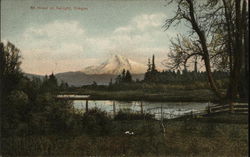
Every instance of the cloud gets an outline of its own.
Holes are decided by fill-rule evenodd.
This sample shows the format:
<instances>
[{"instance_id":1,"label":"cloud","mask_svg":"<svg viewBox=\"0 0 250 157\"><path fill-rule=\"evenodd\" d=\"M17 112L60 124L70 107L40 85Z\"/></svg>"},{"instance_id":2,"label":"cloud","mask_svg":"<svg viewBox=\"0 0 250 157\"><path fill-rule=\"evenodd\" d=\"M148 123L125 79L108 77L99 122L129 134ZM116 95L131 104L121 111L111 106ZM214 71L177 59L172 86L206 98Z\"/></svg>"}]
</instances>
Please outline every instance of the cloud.
<instances>
[{"instance_id":1,"label":"cloud","mask_svg":"<svg viewBox=\"0 0 250 157\"><path fill-rule=\"evenodd\" d=\"M164 33L162 28L160 27L163 25L165 14L161 13L157 13L153 14L144 14L133 17L128 24L128 25L116 28L113 32L113 36L112 37L114 42L125 44L132 46L132 45L136 45L136 47L145 47L145 45L149 46L152 45L156 45L157 42L159 42L160 38L164 36Z\"/></svg>"},{"instance_id":2,"label":"cloud","mask_svg":"<svg viewBox=\"0 0 250 157\"><path fill-rule=\"evenodd\" d=\"M85 51L87 51L83 44L81 40L85 40L86 36L86 30L76 21L60 21L56 20L56 21L48 23L44 25L33 25L29 27L23 32L17 45L22 51L22 55L24 59L22 66L26 72L44 74L46 70L47 72L51 72L50 68L53 68L55 63L60 61L60 66L63 67L66 65L72 68L78 66L72 66L73 63L75 65L81 63L75 61L78 59L84 58ZM61 68L56 68L59 70L55 72L61 72L66 70L70 70L66 66L64 70ZM69 65L69 58L72 61Z\"/></svg>"},{"instance_id":3,"label":"cloud","mask_svg":"<svg viewBox=\"0 0 250 157\"><path fill-rule=\"evenodd\" d=\"M109 36L101 38L105 43L109 43L110 44L102 45L102 44L97 47L103 47L101 48L109 51L107 52L111 52L115 53L116 50L119 53L128 54L132 54L129 52L134 52L134 50L140 48L140 49L153 48L159 48L163 47L166 48L166 45L160 43L162 39L167 39L166 35L161 27L162 26L164 22L164 18L166 15L162 13L157 13L153 14L142 14L134 17L129 21L127 25L116 28ZM100 40L99 38L99 42L101 43Z\"/></svg>"},{"instance_id":4,"label":"cloud","mask_svg":"<svg viewBox=\"0 0 250 157\"><path fill-rule=\"evenodd\" d=\"M76 21L56 21L48 23L45 25L32 25L24 31L21 37L22 40L19 42L20 48L23 52L23 67L26 71L34 73L47 73L51 72L51 68L55 70L54 72L73 71L80 70L87 66L97 64L101 62L112 53L115 54L120 54L140 62L145 63L147 62L147 58L152 56L153 53L160 58L164 54L168 51L167 38L168 38L161 27L163 25L165 14L161 13L156 13L154 14L143 14L133 17L126 25L118 27L111 31L108 35L96 34L94 35L89 33L86 28Z\"/></svg>"},{"instance_id":5,"label":"cloud","mask_svg":"<svg viewBox=\"0 0 250 157\"><path fill-rule=\"evenodd\" d=\"M154 14L144 14L133 17L127 26L119 27L116 29L115 29L114 33L126 33L137 32L141 32L152 29L159 29L160 31L162 24L163 26L164 19L166 16L165 14L161 13L158 13Z\"/></svg>"},{"instance_id":6,"label":"cloud","mask_svg":"<svg viewBox=\"0 0 250 157\"><path fill-rule=\"evenodd\" d=\"M33 26L29 28L24 32L23 36L26 38L34 37L38 37L44 38L42 37L47 37L51 39L65 39L65 37L79 37L83 35L85 31L79 24L77 21L57 21L57 20L55 21L47 24L43 26Z\"/></svg>"},{"instance_id":7,"label":"cloud","mask_svg":"<svg viewBox=\"0 0 250 157\"><path fill-rule=\"evenodd\" d=\"M164 21L165 14L161 13L157 13L155 14L142 14L134 17L129 21L127 25L122 26L118 27L112 31L109 35L105 36L94 36L86 35L88 36L85 42L86 47L87 46L88 50L92 52L98 57L103 56L101 57L108 56L112 53L113 54L119 54L123 55L127 57L135 56L142 57L142 55L136 55L139 53L135 50L139 48L143 51L143 49L152 48L162 48L162 47L166 48L166 45L162 44L159 45L159 41L166 37L161 27ZM146 50L144 56L148 56L148 54L152 55L153 52L149 53Z\"/></svg>"},{"instance_id":8,"label":"cloud","mask_svg":"<svg viewBox=\"0 0 250 157\"><path fill-rule=\"evenodd\" d=\"M162 54L166 54L168 51L168 37L162 28L166 15L162 13L156 13L154 14L143 14L136 16L131 19L127 25L119 27L114 30L112 35L110 39L115 46L111 50L114 54L116 50L117 52L128 57L132 57L136 60L142 62L147 62L147 58L150 57L153 53L157 55L162 56Z\"/></svg>"},{"instance_id":9,"label":"cloud","mask_svg":"<svg viewBox=\"0 0 250 157\"><path fill-rule=\"evenodd\" d=\"M134 22L136 25L138 29L143 30L144 30L151 27L158 27L162 25L164 20L165 14L161 13L159 14L145 14L135 17L132 22Z\"/></svg>"},{"instance_id":10,"label":"cloud","mask_svg":"<svg viewBox=\"0 0 250 157\"><path fill-rule=\"evenodd\" d=\"M78 44L79 42L78 40L85 37L85 30L81 27L79 23L75 21L55 21L42 26L37 25L27 28L22 35L22 44L24 47L24 49L37 49L41 50L57 52L60 51L66 51L70 50L68 45L74 45Z\"/></svg>"}]
</instances>

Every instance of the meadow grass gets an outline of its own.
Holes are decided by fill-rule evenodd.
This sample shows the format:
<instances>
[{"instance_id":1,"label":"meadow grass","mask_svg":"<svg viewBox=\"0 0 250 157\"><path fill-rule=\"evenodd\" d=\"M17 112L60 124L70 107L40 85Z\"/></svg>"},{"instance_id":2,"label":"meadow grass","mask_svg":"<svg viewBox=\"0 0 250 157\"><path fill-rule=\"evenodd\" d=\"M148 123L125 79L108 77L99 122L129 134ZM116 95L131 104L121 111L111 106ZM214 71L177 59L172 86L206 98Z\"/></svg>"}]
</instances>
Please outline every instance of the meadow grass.
<instances>
[{"instance_id":1,"label":"meadow grass","mask_svg":"<svg viewBox=\"0 0 250 157\"><path fill-rule=\"evenodd\" d=\"M213 92L209 90L205 89L195 89L191 90L181 89L167 89L169 90L163 92L157 91L153 91L133 90L113 91L109 91L87 90L81 91L80 94L84 94L91 95L91 98L97 100L117 100L136 101L142 100L147 101L160 101L181 102L179 101L188 102L206 102L211 101L215 102L218 101Z\"/></svg>"},{"instance_id":2,"label":"meadow grass","mask_svg":"<svg viewBox=\"0 0 250 157\"><path fill-rule=\"evenodd\" d=\"M3 156L125 156L207 156L247 156L248 152L248 115L219 114L212 117L205 117L197 119L189 119L165 120L164 123L166 130L165 135L163 135L162 129L159 121L153 120L111 120L110 127L110 133L106 135L83 134L75 136L59 135L61 134L54 135L15 137L6 137L1 139L2 145L2 149L1 151ZM135 135L126 135L124 131L133 131Z\"/></svg>"}]
</instances>

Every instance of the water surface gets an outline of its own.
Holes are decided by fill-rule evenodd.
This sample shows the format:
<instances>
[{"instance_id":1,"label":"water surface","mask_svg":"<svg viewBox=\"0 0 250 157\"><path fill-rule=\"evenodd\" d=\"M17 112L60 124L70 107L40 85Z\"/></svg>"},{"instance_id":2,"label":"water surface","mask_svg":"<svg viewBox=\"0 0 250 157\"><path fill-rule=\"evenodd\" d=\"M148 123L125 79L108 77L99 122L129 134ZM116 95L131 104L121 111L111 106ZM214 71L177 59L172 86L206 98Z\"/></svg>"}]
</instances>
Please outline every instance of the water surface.
<instances>
[{"instance_id":1,"label":"water surface","mask_svg":"<svg viewBox=\"0 0 250 157\"><path fill-rule=\"evenodd\" d=\"M129 112L141 112L141 109L145 113L151 113L155 115L155 117L159 119L159 118L162 112L165 119L166 118L174 118L183 115L183 114L205 110L208 105L214 105L210 103L198 102L162 102L134 101L123 101L103 100L89 100L88 103L88 107L89 109L97 107L98 108L102 110L107 112L108 114L113 115L114 113L114 108L116 113L121 110L125 110ZM83 111L85 111L86 104L86 100L74 100L73 102L74 108L79 109ZM142 105L142 109L141 108Z\"/></svg>"}]
</instances>

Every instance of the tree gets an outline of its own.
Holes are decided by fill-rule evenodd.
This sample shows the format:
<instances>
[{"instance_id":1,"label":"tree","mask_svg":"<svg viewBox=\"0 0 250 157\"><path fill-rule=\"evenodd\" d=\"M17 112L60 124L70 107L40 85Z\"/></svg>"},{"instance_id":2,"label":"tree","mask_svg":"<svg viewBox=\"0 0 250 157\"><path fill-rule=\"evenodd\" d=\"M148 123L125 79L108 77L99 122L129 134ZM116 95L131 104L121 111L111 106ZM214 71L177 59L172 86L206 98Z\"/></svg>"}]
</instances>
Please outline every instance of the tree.
<instances>
[{"instance_id":1,"label":"tree","mask_svg":"<svg viewBox=\"0 0 250 157\"><path fill-rule=\"evenodd\" d=\"M189 54L188 57L189 58L192 56L196 55L200 55L204 61L208 77L209 82L211 87L218 97L222 97L216 85L214 78L212 77L211 70L210 60L208 46L207 39L205 34L205 30L203 29L202 28L201 24L198 23L199 18L197 18L198 15L196 11L195 12L194 1L192 0L179 0L178 3L178 9L175 17L171 19L167 20L165 25L167 28L170 27L171 24L177 20L181 20L183 19L187 21L192 27L192 31L195 32L199 40L198 39L198 43L193 40L192 44L197 45L197 48L201 50L199 53L199 51L195 53Z\"/></svg>"},{"instance_id":2,"label":"tree","mask_svg":"<svg viewBox=\"0 0 250 157\"><path fill-rule=\"evenodd\" d=\"M1 63L0 68L1 89L3 98L4 98L13 90L17 87L23 75L22 74L20 67L21 61L20 62L21 57L20 54L20 50L13 45L13 44L9 42L5 45L1 41L0 46L0 59Z\"/></svg>"},{"instance_id":3,"label":"tree","mask_svg":"<svg viewBox=\"0 0 250 157\"><path fill-rule=\"evenodd\" d=\"M153 54L152 59L152 67L151 71L156 71L155 62L155 58Z\"/></svg>"},{"instance_id":4,"label":"tree","mask_svg":"<svg viewBox=\"0 0 250 157\"><path fill-rule=\"evenodd\" d=\"M69 86L67 82L62 81L60 85L60 90L64 90L68 89Z\"/></svg>"},{"instance_id":5,"label":"tree","mask_svg":"<svg viewBox=\"0 0 250 157\"><path fill-rule=\"evenodd\" d=\"M122 82L122 78L121 75L118 75L115 80L116 85L117 84L120 84Z\"/></svg>"},{"instance_id":6,"label":"tree","mask_svg":"<svg viewBox=\"0 0 250 157\"><path fill-rule=\"evenodd\" d=\"M56 133L59 131L65 133L74 120L72 120L72 105L70 101L57 101L54 96L55 93L58 89L58 83L56 78L53 73L45 78L43 81L33 78L32 80L24 76L20 68L21 61L20 60L20 51L13 44L9 42L5 45L1 41L0 46L0 67L1 91L3 90L4 94L1 98L1 137L16 136L25 136L33 134Z\"/></svg>"},{"instance_id":7,"label":"tree","mask_svg":"<svg viewBox=\"0 0 250 157\"><path fill-rule=\"evenodd\" d=\"M127 70L125 77L125 82L130 83L132 82L132 77L129 70Z\"/></svg>"},{"instance_id":8,"label":"tree","mask_svg":"<svg viewBox=\"0 0 250 157\"><path fill-rule=\"evenodd\" d=\"M147 72L150 72L151 71L151 67L150 58L148 60L148 67Z\"/></svg>"},{"instance_id":9,"label":"tree","mask_svg":"<svg viewBox=\"0 0 250 157\"><path fill-rule=\"evenodd\" d=\"M115 80L116 80L116 84L125 83L131 83L132 81L132 76L129 70L126 71L124 68L121 74L117 76Z\"/></svg>"},{"instance_id":10,"label":"tree","mask_svg":"<svg viewBox=\"0 0 250 157\"><path fill-rule=\"evenodd\" d=\"M42 88L45 93L46 91L48 92L52 92L54 93L58 91L59 87L58 88L58 83L57 79L53 73L52 74L48 76L46 74L42 85Z\"/></svg>"},{"instance_id":11,"label":"tree","mask_svg":"<svg viewBox=\"0 0 250 157\"><path fill-rule=\"evenodd\" d=\"M112 86L113 84L113 79L111 77L109 84L109 86Z\"/></svg>"},{"instance_id":12,"label":"tree","mask_svg":"<svg viewBox=\"0 0 250 157\"><path fill-rule=\"evenodd\" d=\"M155 82L157 80L158 76L158 72L155 65L155 58L153 54L152 59L152 64L150 64L150 58L148 61L148 69L146 73L145 72L144 80L148 82Z\"/></svg>"},{"instance_id":13,"label":"tree","mask_svg":"<svg viewBox=\"0 0 250 157\"><path fill-rule=\"evenodd\" d=\"M177 10L176 14L173 18L166 20L165 26L167 30L174 22L179 23L184 20L187 24L191 26L191 32L188 40L184 37L178 39L176 43L172 43L174 52L172 55L173 61L177 66L181 64L186 64L187 60L194 56L196 57L200 57L205 66L208 80L211 88L219 98L224 98L225 94L220 92L212 75L212 64L214 58L219 58L221 62L229 59L228 63L230 71L230 81L227 94L227 100L233 101L237 96L241 66L242 55L244 54L243 47L244 35L247 21L246 16L246 0L230 0L229 2L231 7L228 7L224 0L208 0L205 2L200 2L192 0L182 0L174 1L172 0L171 3L175 2L177 5ZM224 33L224 29L227 28L226 33ZM230 10L230 13L227 11Z\"/></svg>"},{"instance_id":14,"label":"tree","mask_svg":"<svg viewBox=\"0 0 250 157\"><path fill-rule=\"evenodd\" d=\"M126 70L124 68L121 75L121 81L124 82L125 82L126 72Z\"/></svg>"},{"instance_id":15,"label":"tree","mask_svg":"<svg viewBox=\"0 0 250 157\"><path fill-rule=\"evenodd\" d=\"M234 0L228 1L222 0L224 8L225 24L226 32L225 41L230 61L230 80L229 87L227 93L227 97L231 99L231 101L236 98L239 92L238 89L239 91L240 82L242 74L243 73L245 72L245 78L248 80L248 75L249 71L248 66L249 62L249 58L247 57L249 53L248 43L249 39L248 29L249 23L248 15L249 9L246 0ZM247 80L247 90L249 90L248 84ZM245 60L243 60L243 57L246 57ZM241 63L244 61L244 65Z\"/></svg>"},{"instance_id":16,"label":"tree","mask_svg":"<svg viewBox=\"0 0 250 157\"><path fill-rule=\"evenodd\" d=\"M1 85L0 83L1 89L1 126L2 134L7 135L5 134L11 133L9 134L14 133L21 129L21 130L28 127L22 127L22 125L21 121L23 121L27 115L26 112L28 109L27 104L28 106L28 98L27 94L22 91L22 81L24 78L20 68L21 61L20 60L21 58L19 49L15 47L15 45L9 42L5 45L1 41L0 46L0 79Z\"/></svg>"}]
</instances>

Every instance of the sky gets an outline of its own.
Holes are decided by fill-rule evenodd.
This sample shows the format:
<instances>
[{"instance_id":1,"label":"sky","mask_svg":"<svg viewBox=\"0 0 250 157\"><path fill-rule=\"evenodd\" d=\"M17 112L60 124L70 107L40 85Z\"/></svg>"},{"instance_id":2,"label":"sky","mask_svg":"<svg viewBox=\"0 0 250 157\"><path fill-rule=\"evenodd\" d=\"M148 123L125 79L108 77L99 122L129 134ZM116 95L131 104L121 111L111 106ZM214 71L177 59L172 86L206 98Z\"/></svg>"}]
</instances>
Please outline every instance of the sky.
<instances>
[{"instance_id":1,"label":"sky","mask_svg":"<svg viewBox=\"0 0 250 157\"><path fill-rule=\"evenodd\" d=\"M162 67L161 62L166 59L169 51L170 39L175 37L184 30L183 26L175 27L165 31L163 27L165 19L173 17L175 11L173 6L169 6L165 0L96 0L89 1L85 0L1 0L1 41L10 41L21 50L22 62L21 68L24 72L43 75L47 74L81 70L88 66L99 64L115 54L121 55L135 61L146 65L149 57L155 54L156 62L157 66Z\"/></svg>"}]
</instances>

